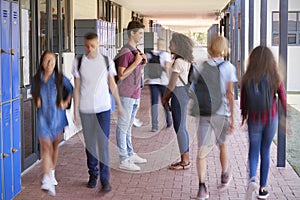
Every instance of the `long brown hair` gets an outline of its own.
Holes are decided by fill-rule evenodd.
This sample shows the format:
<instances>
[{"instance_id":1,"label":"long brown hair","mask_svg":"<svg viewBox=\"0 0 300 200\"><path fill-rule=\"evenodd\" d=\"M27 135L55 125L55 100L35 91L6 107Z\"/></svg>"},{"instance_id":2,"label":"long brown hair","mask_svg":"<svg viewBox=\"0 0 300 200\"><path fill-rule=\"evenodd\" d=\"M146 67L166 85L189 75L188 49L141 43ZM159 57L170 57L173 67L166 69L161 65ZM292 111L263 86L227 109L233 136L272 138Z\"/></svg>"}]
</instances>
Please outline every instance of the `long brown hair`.
<instances>
[{"instance_id":1,"label":"long brown hair","mask_svg":"<svg viewBox=\"0 0 300 200\"><path fill-rule=\"evenodd\" d=\"M59 73L57 57L55 53L51 51L44 51L44 52L41 56L39 65L36 73L33 78L33 83L34 87L32 89L32 94L35 104L37 104L37 100L40 95L41 76L43 74L44 70L43 65L43 61L46 54L51 54L55 55L56 60L55 65L54 71L55 75L55 81L57 92L56 104L58 107L60 103L63 97L62 98L63 88L63 75L60 71Z\"/></svg>"},{"instance_id":2,"label":"long brown hair","mask_svg":"<svg viewBox=\"0 0 300 200\"><path fill-rule=\"evenodd\" d=\"M194 58L193 55L193 47L194 45L192 40L188 37L183 34L174 32L172 35L171 43L172 41L176 47L175 52L170 52L175 55L175 59L180 58L182 58L188 61L188 62L192 62Z\"/></svg>"},{"instance_id":3,"label":"long brown hair","mask_svg":"<svg viewBox=\"0 0 300 200\"><path fill-rule=\"evenodd\" d=\"M246 73L244 75L242 79L242 85L246 84L250 81L254 81L254 83L257 83L266 75L269 79L273 93L274 93L278 90L281 80L281 79L278 72L278 67L275 59L273 54L269 48L265 46L258 46L252 51L249 57Z\"/></svg>"}]
</instances>

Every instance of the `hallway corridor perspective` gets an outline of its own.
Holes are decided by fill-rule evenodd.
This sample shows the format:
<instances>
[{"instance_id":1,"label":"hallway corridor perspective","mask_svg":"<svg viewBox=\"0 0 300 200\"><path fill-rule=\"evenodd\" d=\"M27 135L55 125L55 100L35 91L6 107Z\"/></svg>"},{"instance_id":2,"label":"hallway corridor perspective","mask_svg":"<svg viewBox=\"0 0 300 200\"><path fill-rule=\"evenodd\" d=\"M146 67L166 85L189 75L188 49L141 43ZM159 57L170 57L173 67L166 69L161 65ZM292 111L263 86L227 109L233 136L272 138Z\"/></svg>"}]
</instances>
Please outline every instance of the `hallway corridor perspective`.
<instances>
[{"instance_id":1,"label":"hallway corridor perspective","mask_svg":"<svg viewBox=\"0 0 300 200\"><path fill-rule=\"evenodd\" d=\"M197 141L195 137L195 119L189 116L187 121L190 134L191 149L190 153L192 165L191 169L178 171L168 170L167 165L179 158L179 153L175 133L173 128L166 129L164 124L160 124L161 130L155 133L150 132L151 128L150 121L150 94L147 86L142 90L141 103L141 107L138 113L138 117L144 122L143 127L133 129L133 143L135 151L140 155L148 159L148 163L141 165L142 171L135 173L118 170L118 155L115 144L116 116L112 115L110 144L111 166L111 183L113 188L111 192L104 195L99 192L99 187L92 189L86 187L88 177L82 132L78 133L60 146L58 165L56 169L56 177L59 183L56 189L57 193L55 197L51 197L40 189L42 174L41 163L39 163L27 171L22 177L22 190L20 194L16 196L15 200L33 200L48 199L71 200L99 199L128 200L165 200L172 199L181 200L196 199L198 188L198 178L195 164L197 149ZM220 175L221 171L219 161L219 151L216 146L208 157L208 171L207 181L210 198L214 200L219 199L243 199L246 191L247 179L247 153L248 149L247 134L246 128L240 128L241 121L238 101L235 102L235 131L233 135L229 137L230 168L233 175L232 181L228 188L223 191L218 191L217 187L220 182ZM270 195L268 199L291 200L300 198L300 179L288 163L286 168L276 168L276 146L272 143L271 154L271 159L269 179L269 187ZM162 115L162 107L160 111Z\"/></svg>"}]
</instances>

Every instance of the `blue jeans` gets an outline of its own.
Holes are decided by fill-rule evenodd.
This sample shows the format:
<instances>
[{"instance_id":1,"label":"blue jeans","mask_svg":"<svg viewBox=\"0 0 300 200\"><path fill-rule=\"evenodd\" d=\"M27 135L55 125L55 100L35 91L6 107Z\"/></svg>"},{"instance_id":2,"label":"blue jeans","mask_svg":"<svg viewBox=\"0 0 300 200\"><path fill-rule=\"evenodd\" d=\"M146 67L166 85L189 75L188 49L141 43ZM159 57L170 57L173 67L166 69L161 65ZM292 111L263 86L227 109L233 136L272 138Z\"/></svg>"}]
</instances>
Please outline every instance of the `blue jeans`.
<instances>
[{"instance_id":1,"label":"blue jeans","mask_svg":"<svg viewBox=\"0 0 300 200\"><path fill-rule=\"evenodd\" d=\"M177 139L179 147L180 152L181 154L189 152L189 136L188 132L186 128L187 106L189 99L189 97L185 88L185 87L181 86L183 87L175 87L172 94L171 104L171 108L174 128L177 135Z\"/></svg>"},{"instance_id":2,"label":"blue jeans","mask_svg":"<svg viewBox=\"0 0 300 200\"><path fill-rule=\"evenodd\" d=\"M159 94L161 98L161 100L166 90L166 86L157 84L150 84L149 87L150 87L151 97L151 112L152 128L158 128L158 106ZM163 106L164 108L165 115L166 119L167 127L171 126L172 123L171 120L170 112L167 110L165 106Z\"/></svg>"},{"instance_id":3,"label":"blue jeans","mask_svg":"<svg viewBox=\"0 0 300 200\"><path fill-rule=\"evenodd\" d=\"M249 158L250 178L255 177L256 175L257 168L259 155L261 156L260 173L260 186L265 187L267 183L268 174L269 170L270 156L270 147L276 131L277 129L278 121L278 117L277 115L274 119L270 120L270 122L269 123L265 125L260 122L255 122L248 120L249 147Z\"/></svg>"},{"instance_id":4,"label":"blue jeans","mask_svg":"<svg viewBox=\"0 0 300 200\"><path fill-rule=\"evenodd\" d=\"M117 146L118 148L119 153L120 161L122 161L134 154L133 147L132 148L131 134L133 123L133 121L137 112L140 103L140 99L135 99L127 97L124 97L120 96L120 100L123 107L123 115L118 118L116 133Z\"/></svg>"},{"instance_id":5,"label":"blue jeans","mask_svg":"<svg viewBox=\"0 0 300 200\"><path fill-rule=\"evenodd\" d=\"M110 110L94 114L90 114L80 113L81 121L82 121L83 133L85 141L87 161L88 171L89 175L98 176L99 172L98 167L97 169L99 163L100 167L100 180L101 182L105 181L109 181L110 177L109 164L109 151L108 146L110 130Z\"/></svg>"}]
</instances>

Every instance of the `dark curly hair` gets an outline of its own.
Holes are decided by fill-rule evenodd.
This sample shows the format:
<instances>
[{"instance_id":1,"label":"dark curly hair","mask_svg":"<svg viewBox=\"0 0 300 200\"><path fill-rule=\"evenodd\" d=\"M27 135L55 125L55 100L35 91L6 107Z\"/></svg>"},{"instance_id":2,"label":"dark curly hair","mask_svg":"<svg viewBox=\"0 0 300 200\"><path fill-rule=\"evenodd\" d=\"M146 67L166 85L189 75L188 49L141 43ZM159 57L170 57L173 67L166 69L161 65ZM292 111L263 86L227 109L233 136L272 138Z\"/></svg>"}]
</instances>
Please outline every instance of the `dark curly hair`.
<instances>
[{"instance_id":1,"label":"dark curly hair","mask_svg":"<svg viewBox=\"0 0 300 200\"><path fill-rule=\"evenodd\" d=\"M171 52L175 57L175 59L180 58L182 58L188 61L189 62L193 62L194 59L193 54L193 49L194 45L192 40L190 38L183 34L175 32L175 33L172 34L172 37L170 42L174 42L173 43L176 47L175 52Z\"/></svg>"}]
</instances>

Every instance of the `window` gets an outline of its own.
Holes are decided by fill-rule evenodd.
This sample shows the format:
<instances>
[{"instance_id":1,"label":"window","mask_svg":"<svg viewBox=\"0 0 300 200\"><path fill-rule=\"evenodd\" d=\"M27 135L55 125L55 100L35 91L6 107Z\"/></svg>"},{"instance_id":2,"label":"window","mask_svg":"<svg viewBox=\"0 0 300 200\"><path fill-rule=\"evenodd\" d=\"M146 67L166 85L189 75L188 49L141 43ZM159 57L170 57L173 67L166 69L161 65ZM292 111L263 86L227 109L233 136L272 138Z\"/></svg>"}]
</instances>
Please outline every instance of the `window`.
<instances>
[{"instance_id":1,"label":"window","mask_svg":"<svg viewBox=\"0 0 300 200\"><path fill-rule=\"evenodd\" d=\"M300 45L300 11L296 12L297 11L292 11L288 13L288 45ZM274 11L272 14L272 44L275 45L279 45L279 13L278 11Z\"/></svg>"}]
</instances>

